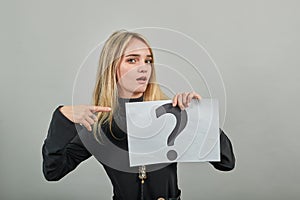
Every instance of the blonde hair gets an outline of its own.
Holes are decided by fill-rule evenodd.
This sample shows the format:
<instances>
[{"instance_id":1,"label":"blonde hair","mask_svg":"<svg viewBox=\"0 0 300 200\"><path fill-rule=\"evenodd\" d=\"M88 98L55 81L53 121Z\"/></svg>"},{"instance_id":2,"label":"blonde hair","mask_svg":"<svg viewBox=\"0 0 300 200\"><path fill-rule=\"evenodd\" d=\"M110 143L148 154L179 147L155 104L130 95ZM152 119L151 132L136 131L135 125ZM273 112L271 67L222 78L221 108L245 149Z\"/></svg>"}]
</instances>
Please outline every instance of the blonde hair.
<instances>
[{"instance_id":1,"label":"blonde hair","mask_svg":"<svg viewBox=\"0 0 300 200\"><path fill-rule=\"evenodd\" d=\"M99 112L98 117L98 122L94 124L94 135L96 139L101 138L100 129L101 131L101 125L105 123L109 123L111 131L111 127L113 118L113 114L118 106L118 98L117 75L117 70L120 64L123 55L126 48L130 41L134 38L139 39L147 45L152 56L152 67L150 79L146 89L143 96L143 101L149 101L167 99L169 98L164 94L159 86L156 82L156 77L154 65L154 61L153 52L145 37L138 33L133 32L129 32L125 30L120 30L113 33L106 41L104 45L100 55L97 75L95 87L93 93L93 104L97 106L111 107L111 112Z\"/></svg>"}]
</instances>

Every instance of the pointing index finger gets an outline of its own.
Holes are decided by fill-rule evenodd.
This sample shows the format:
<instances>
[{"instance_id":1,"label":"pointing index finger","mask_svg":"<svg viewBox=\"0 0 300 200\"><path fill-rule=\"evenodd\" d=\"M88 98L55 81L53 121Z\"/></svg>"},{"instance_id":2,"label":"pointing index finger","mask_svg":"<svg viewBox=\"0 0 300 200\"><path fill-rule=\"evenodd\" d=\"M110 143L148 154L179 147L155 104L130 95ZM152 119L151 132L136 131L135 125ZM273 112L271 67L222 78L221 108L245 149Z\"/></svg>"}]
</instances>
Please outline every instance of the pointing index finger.
<instances>
[{"instance_id":1,"label":"pointing index finger","mask_svg":"<svg viewBox=\"0 0 300 200\"><path fill-rule=\"evenodd\" d=\"M90 110L93 112L107 112L111 111L111 108L109 107L95 106L90 106Z\"/></svg>"}]
</instances>

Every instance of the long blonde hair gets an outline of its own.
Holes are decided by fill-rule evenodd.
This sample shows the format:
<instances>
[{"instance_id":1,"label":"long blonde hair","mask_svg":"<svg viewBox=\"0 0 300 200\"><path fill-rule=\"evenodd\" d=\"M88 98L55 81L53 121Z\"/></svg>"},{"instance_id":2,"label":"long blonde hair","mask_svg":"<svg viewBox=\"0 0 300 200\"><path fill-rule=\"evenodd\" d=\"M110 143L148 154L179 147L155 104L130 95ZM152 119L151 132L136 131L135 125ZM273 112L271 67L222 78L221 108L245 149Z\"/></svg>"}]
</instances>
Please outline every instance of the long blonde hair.
<instances>
[{"instance_id":1,"label":"long blonde hair","mask_svg":"<svg viewBox=\"0 0 300 200\"><path fill-rule=\"evenodd\" d=\"M106 41L104 45L100 55L97 75L95 87L93 93L93 104L97 106L111 107L111 112L99 112L98 117L98 123L94 123L94 134L95 138L101 137L100 132L98 134L98 130L101 130L101 124L109 122L111 131L111 126L114 112L118 105L118 99L117 74L117 70L120 64L122 57L127 46L131 39L135 38L140 40L145 43L148 47L153 59L152 66L151 74L149 82L143 96L143 100L146 101L169 99L162 91L160 87L156 82L156 77L154 65L154 61L153 52L145 37L138 33L133 32L129 32L125 30L120 30L113 33Z\"/></svg>"}]
</instances>

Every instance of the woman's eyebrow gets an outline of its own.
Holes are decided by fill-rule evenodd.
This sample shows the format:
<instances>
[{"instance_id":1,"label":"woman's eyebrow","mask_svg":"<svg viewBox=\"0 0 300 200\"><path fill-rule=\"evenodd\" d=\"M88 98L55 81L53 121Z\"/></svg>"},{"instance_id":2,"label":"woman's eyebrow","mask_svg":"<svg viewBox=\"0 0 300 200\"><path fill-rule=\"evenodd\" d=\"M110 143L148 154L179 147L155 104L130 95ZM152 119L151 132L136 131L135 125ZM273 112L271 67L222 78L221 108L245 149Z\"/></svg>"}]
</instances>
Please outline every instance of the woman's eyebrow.
<instances>
[{"instance_id":1,"label":"woman's eyebrow","mask_svg":"<svg viewBox=\"0 0 300 200\"><path fill-rule=\"evenodd\" d=\"M126 57L132 56L139 57L142 55L138 54L130 54L125 56ZM152 55L146 55L146 57L148 57L152 58Z\"/></svg>"}]
</instances>

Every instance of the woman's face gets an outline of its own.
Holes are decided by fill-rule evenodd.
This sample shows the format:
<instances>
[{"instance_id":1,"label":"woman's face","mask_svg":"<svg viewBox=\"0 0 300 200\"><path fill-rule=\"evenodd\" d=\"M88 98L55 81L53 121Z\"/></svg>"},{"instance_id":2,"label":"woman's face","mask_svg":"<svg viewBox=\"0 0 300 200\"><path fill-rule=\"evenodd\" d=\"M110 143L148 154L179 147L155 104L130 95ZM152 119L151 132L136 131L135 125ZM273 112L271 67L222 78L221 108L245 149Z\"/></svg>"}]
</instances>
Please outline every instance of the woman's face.
<instances>
[{"instance_id":1,"label":"woman's face","mask_svg":"<svg viewBox=\"0 0 300 200\"><path fill-rule=\"evenodd\" d=\"M139 39L133 38L129 43L121 59L120 65L117 70L117 77L118 83L119 97L126 98L137 98L141 96L146 89L150 78L152 68L151 66L152 60L152 56L150 51L147 45Z\"/></svg>"}]
</instances>

